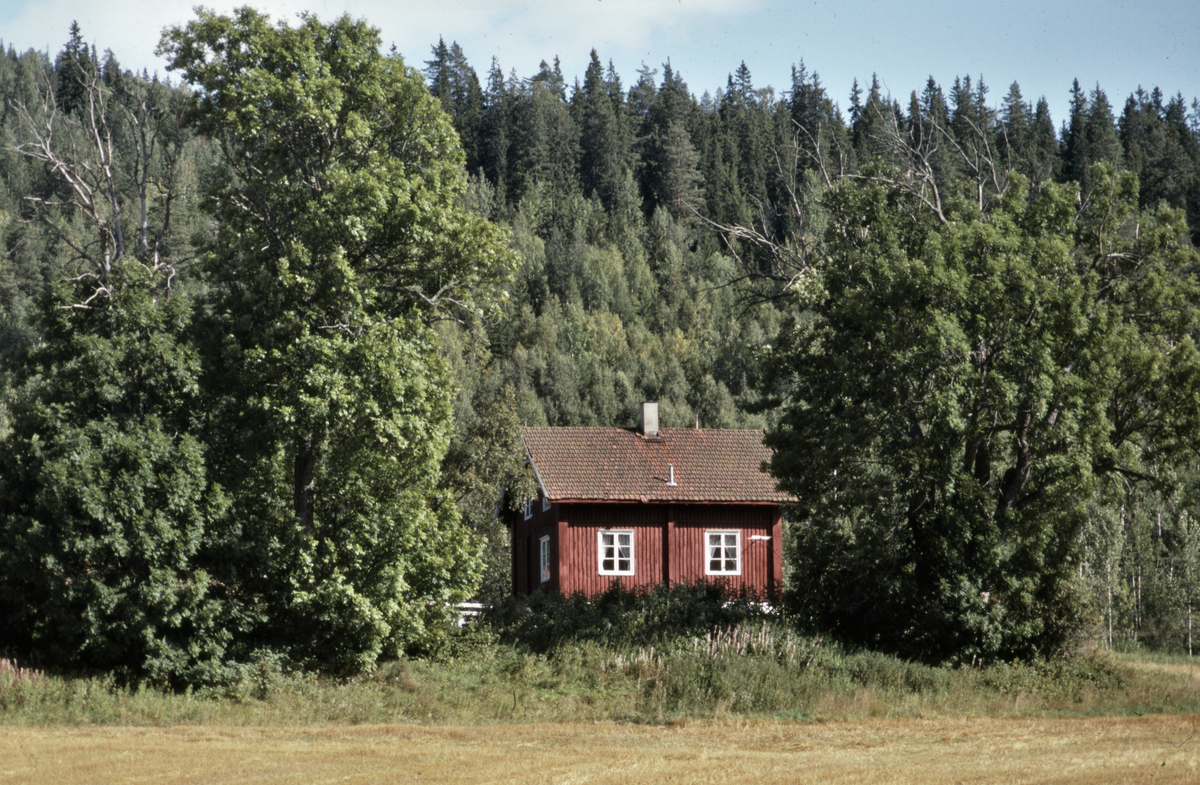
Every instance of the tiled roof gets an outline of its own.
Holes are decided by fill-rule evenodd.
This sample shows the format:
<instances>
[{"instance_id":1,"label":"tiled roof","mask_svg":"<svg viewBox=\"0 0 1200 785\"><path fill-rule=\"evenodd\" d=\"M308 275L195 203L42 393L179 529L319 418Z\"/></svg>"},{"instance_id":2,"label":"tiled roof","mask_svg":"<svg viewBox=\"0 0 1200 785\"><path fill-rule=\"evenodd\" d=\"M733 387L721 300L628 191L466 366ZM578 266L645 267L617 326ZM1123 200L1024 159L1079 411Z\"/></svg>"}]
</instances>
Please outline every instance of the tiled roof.
<instances>
[{"instance_id":1,"label":"tiled roof","mask_svg":"<svg viewBox=\"0 0 1200 785\"><path fill-rule=\"evenodd\" d=\"M763 432L747 430L660 429L658 438L645 438L638 430L612 427L527 427L523 429L524 442L544 490L550 500L738 502L786 502L788 497L775 489L774 480L761 469L771 456L762 442ZM673 470L675 486L669 485Z\"/></svg>"}]
</instances>

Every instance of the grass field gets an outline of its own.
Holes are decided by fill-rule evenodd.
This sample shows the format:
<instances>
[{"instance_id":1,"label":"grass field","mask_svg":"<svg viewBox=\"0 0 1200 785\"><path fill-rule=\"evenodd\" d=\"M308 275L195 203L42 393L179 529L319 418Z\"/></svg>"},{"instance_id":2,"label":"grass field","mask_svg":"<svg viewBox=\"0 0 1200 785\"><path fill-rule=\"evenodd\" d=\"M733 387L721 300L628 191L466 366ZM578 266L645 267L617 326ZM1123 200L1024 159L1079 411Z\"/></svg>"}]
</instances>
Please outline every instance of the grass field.
<instances>
[{"instance_id":1,"label":"grass field","mask_svg":"<svg viewBox=\"0 0 1200 785\"><path fill-rule=\"evenodd\" d=\"M713 782L888 782L929 784L947 782L1200 782L1200 670L1190 658L1150 654L1086 656L1030 665L1000 664L982 668L933 668L876 654L799 646L780 639L760 651L722 649L711 641L664 654L654 649L616 649L590 643L560 647L547 656L493 644L456 659L390 662L372 675L340 680L282 673L266 668L223 688L177 694L145 686L121 686L106 678L70 678L27 671L0 660L0 783L171 783L496 782L500 783Z\"/></svg>"},{"instance_id":2,"label":"grass field","mask_svg":"<svg viewBox=\"0 0 1200 785\"><path fill-rule=\"evenodd\" d=\"M804 724L762 721L692 722L653 726L611 723L425 727L406 725L276 728L216 727L127 728L115 727L3 728L0 743L0 781L7 783L366 783L389 782L440 783L768 783L841 782L917 783L1012 782L1109 783L1120 782L1193 783L1200 781L1200 718L1196 714L1145 717L1028 719L956 718L884 720Z\"/></svg>"}]
</instances>

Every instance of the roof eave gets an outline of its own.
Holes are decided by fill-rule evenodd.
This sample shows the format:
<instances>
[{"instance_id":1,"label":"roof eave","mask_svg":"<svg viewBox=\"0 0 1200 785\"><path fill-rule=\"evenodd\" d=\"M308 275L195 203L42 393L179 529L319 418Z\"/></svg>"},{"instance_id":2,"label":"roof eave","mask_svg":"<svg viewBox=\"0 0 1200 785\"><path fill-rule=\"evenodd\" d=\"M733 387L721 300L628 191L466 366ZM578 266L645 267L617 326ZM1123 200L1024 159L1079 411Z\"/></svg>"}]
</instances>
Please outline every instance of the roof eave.
<instances>
[{"instance_id":1,"label":"roof eave","mask_svg":"<svg viewBox=\"0 0 1200 785\"><path fill-rule=\"evenodd\" d=\"M766 506L779 506L789 503L791 500L776 500L714 499L662 498L636 497L629 498L548 498L552 504L680 504L713 505Z\"/></svg>"},{"instance_id":2,"label":"roof eave","mask_svg":"<svg viewBox=\"0 0 1200 785\"><path fill-rule=\"evenodd\" d=\"M527 460L533 471L543 498L549 500L554 503L549 494L541 476L538 468L533 458L532 453L525 439L524 433L522 431L522 443L526 450Z\"/></svg>"}]
</instances>

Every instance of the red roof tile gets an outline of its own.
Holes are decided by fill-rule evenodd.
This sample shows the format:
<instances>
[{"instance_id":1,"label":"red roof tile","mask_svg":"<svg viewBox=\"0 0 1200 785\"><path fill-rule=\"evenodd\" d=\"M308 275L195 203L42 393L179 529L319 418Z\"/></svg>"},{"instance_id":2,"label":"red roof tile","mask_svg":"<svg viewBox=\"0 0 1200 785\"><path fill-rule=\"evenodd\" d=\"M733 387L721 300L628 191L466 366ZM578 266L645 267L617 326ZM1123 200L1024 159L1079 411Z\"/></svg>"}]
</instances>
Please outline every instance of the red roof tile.
<instances>
[{"instance_id":1,"label":"red roof tile","mask_svg":"<svg viewBox=\"0 0 1200 785\"><path fill-rule=\"evenodd\" d=\"M527 427L523 429L524 442L543 488L549 500L736 502L788 502L788 496L776 490L774 480L761 469L771 456L762 442L763 432L746 430L660 429L658 438L647 438L635 429L608 427ZM675 486L668 485L673 471Z\"/></svg>"}]
</instances>

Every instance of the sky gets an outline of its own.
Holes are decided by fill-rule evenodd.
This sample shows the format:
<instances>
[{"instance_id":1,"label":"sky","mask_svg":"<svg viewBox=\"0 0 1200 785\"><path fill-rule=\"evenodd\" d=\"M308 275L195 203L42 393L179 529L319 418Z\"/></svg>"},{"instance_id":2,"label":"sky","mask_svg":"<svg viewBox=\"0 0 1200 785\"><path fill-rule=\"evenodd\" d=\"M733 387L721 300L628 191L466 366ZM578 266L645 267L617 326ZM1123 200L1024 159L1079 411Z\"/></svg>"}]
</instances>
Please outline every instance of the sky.
<instances>
[{"instance_id":1,"label":"sky","mask_svg":"<svg viewBox=\"0 0 1200 785\"><path fill-rule=\"evenodd\" d=\"M250 4L278 20L294 21L303 10L328 20L346 13L379 27L385 47L395 46L409 64L421 68L439 38L458 43L483 82L494 56L504 72L529 77L557 55L568 83L582 77L593 48L605 64L612 62L627 88L643 64L659 71L667 60L698 98L725 86L729 75L744 61L756 87L774 86L778 93L789 88L792 67L803 61L810 73L815 71L833 100L846 110L854 79L866 87L875 73L885 91L906 107L911 91L921 91L930 75L948 92L956 77L984 78L991 105L998 106L1015 80L1027 102L1046 97L1056 126L1064 120L1074 79L1086 90L1103 89L1117 114L1134 89L1158 87L1169 97L1181 92L1188 104L1200 95L1200 11L1195 0L1094 0L1082 3L1053 0L873 2L854 0L504 0L259 0ZM165 61L153 54L162 29L193 19L194 0L0 0L0 41L22 53L31 48L54 55L64 47L72 20L100 53L110 48L125 68L166 75ZM207 0L205 7L226 13L245 1Z\"/></svg>"}]
</instances>

